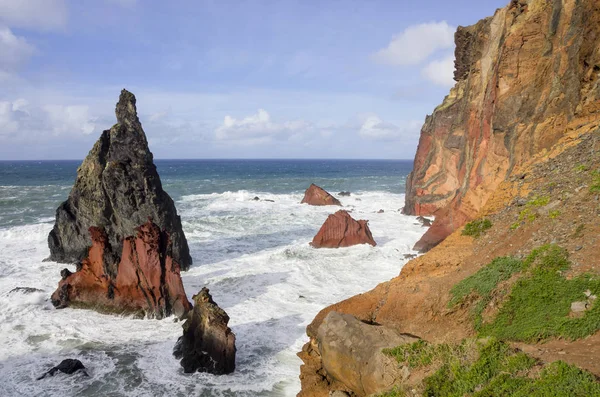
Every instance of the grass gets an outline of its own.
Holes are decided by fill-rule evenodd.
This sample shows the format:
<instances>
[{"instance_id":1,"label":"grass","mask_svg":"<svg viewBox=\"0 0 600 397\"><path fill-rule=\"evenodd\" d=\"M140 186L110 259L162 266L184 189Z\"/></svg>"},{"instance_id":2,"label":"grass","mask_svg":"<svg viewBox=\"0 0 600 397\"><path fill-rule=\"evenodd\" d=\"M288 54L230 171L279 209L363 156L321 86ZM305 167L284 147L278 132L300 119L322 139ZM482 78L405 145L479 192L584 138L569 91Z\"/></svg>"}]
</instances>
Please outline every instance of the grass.
<instances>
[{"instance_id":1,"label":"grass","mask_svg":"<svg viewBox=\"0 0 600 397\"><path fill-rule=\"evenodd\" d=\"M480 220L475 220L466 224L462 232L462 235L471 236L475 238L479 237L486 231L492 227L492 222L488 219L478 219Z\"/></svg>"},{"instance_id":2,"label":"grass","mask_svg":"<svg viewBox=\"0 0 600 397\"><path fill-rule=\"evenodd\" d=\"M451 299L448 306L453 307L460 303L466 301L468 297L474 297L474 304L471 312L476 330L482 326L482 314L492 298L492 294L500 282L507 280L514 274L523 269L523 264L520 260L509 257L501 257L496 259L473 275L463 280L451 289Z\"/></svg>"},{"instance_id":3,"label":"grass","mask_svg":"<svg viewBox=\"0 0 600 397\"><path fill-rule=\"evenodd\" d=\"M585 229L585 225L583 224L579 224L572 235L573 238L579 238L583 237L583 232Z\"/></svg>"},{"instance_id":4,"label":"grass","mask_svg":"<svg viewBox=\"0 0 600 397\"><path fill-rule=\"evenodd\" d=\"M439 344L433 345L423 341L414 343L410 347L398 350L401 346L389 351L402 352L400 356L393 354L400 364L416 363L420 366L429 365L434 373L424 379L422 385L415 387L422 390L422 396L463 396L484 397L507 396L536 397L565 396L600 396L600 384L593 375L578 368L560 361L547 365L540 371L532 370L541 364L524 353L511 348L508 344L492 338L482 340L467 340L458 345ZM407 395L401 388L396 388L379 396L398 397ZM422 361L424 351L427 356L433 355L434 359Z\"/></svg>"},{"instance_id":5,"label":"grass","mask_svg":"<svg viewBox=\"0 0 600 397\"><path fill-rule=\"evenodd\" d=\"M570 268L567 251L555 245L549 244L532 251L530 255L522 261L508 257L497 258L473 275L463 280L452 288L449 306L453 307L459 304L466 303L470 304L474 328L482 337L491 336L503 340L534 342L554 337L561 337L575 340L592 334L600 329L600 304L594 304L579 318L570 317L571 303L586 300L584 292L588 290L595 295L600 295L600 279L587 275L581 275L567 280L562 273ZM484 322L482 315L494 296L505 295L496 316L488 322ZM520 272L520 277L509 290L499 290L499 284Z\"/></svg>"},{"instance_id":6,"label":"grass","mask_svg":"<svg viewBox=\"0 0 600 397\"><path fill-rule=\"evenodd\" d=\"M558 210L553 210L549 211L549 218L551 219L555 219L561 215L561 212Z\"/></svg>"},{"instance_id":7,"label":"grass","mask_svg":"<svg viewBox=\"0 0 600 397\"><path fill-rule=\"evenodd\" d=\"M596 170L591 173L592 177L592 181L589 190L592 193L596 193L600 192L600 171Z\"/></svg>"}]
</instances>

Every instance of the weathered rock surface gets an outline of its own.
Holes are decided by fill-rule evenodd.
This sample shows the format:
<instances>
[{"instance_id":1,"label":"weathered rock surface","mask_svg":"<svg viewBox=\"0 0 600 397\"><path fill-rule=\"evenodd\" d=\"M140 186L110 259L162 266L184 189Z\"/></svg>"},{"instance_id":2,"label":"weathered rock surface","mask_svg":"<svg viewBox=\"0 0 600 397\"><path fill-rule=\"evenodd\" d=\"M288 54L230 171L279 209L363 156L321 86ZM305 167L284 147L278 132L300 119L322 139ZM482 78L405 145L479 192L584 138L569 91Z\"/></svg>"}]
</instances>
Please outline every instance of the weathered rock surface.
<instances>
[{"instance_id":1,"label":"weathered rock surface","mask_svg":"<svg viewBox=\"0 0 600 397\"><path fill-rule=\"evenodd\" d=\"M60 363L36 379L39 380L43 379L47 376L54 376L56 372L60 371L61 372L69 375L74 373L80 370L84 376L89 376L85 370L85 366L82 364L80 360L74 359L65 359Z\"/></svg>"},{"instance_id":2,"label":"weathered rock surface","mask_svg":"<svg viewBox=\"0 0 600 397\"><path fill-rule=\"evenodd\" d=\"M207 288L203 288L194 298L194 307L189 317L183 325L183 334L178 340L174 349L175 358L181 359L181 365L186 373L201 372L206 372L219 375L233 372L235 368L235 358L236 354L235 337L228 325L229 317L213 300Z\"/></svg>"},{"instance_id":3,"label":"weathered rock surface","mask_svg":"<svg viewBox=\"0 0 600 397\"><path fill-rule=\"evenodd\" d=\"M134 234L137 227L143 224L150 218L163 230L168 233L172 242L172 258L186 271L192 263L187 242L173 201L163 189L141 124L137 115L135 95L123 89L116 107L117 123L109 130L104 131L78 170L76 180L67 200L60 205L56 212L56 222L48 238L50 253L49 260L65 263L72 263L82 260L87 254L89 246L88 231L90 227L102 228L107 235L112 265L118 264L124 239Z\"/></svg>"},{"instance_id":4,"label":"weathered rock surface","mask_svg":"<svg viewBox=\"0 0 600 397\"><path fill-rule=\"evenodd\" d=\"M173 314L182 318L191 308L182 284L179 265L172 257L172 245L168 233L161 231L156 224L148 221L137 229L135 236L124 238L118 264L113 261L113 250L106 234L101 228L91 227L89 231L92 243L87 256L80 264L77 271L73 273L66 269L61 272L62 278L57 289L53 294L51 299L55 307L62 308L70 306L94 309L105 312L128 314L144 314L148 316L160 318Z\"/></svg>"},{"instance_id":5,"label":"weathered rock surface","mask_svg":"<svg viewBox=\"0 0 600 397\"><path fill-rule=\"evenodd\" d=\"M368 221L364 220L355 221L346 210L338 210L335 214L329 215L317 234L313 239L311 245L316 248L338 248L361 244L369 244L376 247L376 243L373 238L370 230L368 226Z\"/></svg>"},{"instance_id":6,"label":"weathered rock surface","mask_svg":"<svg viewBox=\"0 0 600 397\"><path fill-rule=\"evenodd\" d=\"M467 27L459 27L455 35L456 46L455 77L457 83L444 100L426 120L422 130L413 170L407 181L405 213L411 215L436 215L435 222L416 247L423 251L429 249L477 214L500 183L509 177L514 170L531 159L533 155L549 148L569 131L593 120L600 110L600 45L600 1L594 0L581 2L571 1L512 0L508 6L497 11L494 16Z\"/></svg>"},{"instance_id":7,"label":"weathered rock surface","mask_svg":"<svg viewBox=\"0 0 600 397\"><path fill-rule=\"evenodd\" d=\"M334 197L329 193L320 187L312 183L309 188L305 191L305 195L301 203L303 204L305 203L311 205L319 206L332 205L336 205L341 206L340 201Z\"/></svg>"},{"instance_id":8,"label":"weathered rock surface","mask_svg":"<svg viewBox=\"0 0 600 397\"><path fill-rule=\"evenodd\" d=\"M318 344L321 357L322 364L327 376L341 382L357 395L362 396L389 390L402 376L396 360L383 354L381 350L416 341L418 338L401 334L394 330L385 326L371 325L365 323L348 314L342 314L332 311L325 318L319 327L316 340Z\"/></svg>"}]
</instances>

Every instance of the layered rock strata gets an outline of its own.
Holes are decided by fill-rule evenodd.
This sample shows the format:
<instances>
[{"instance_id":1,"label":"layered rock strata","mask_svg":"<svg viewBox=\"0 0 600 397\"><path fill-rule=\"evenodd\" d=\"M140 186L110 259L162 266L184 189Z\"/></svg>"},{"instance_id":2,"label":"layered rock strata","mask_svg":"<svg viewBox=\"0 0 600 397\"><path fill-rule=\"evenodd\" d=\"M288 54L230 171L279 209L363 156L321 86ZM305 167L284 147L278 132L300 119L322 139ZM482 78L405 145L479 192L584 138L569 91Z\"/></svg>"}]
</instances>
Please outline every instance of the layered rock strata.
<instances>
[{"instance_id":1,"label":"layered rock strata","mask_svg":"<svg viewBox=\"0 0 600 397\"><path fill-rule=\"evenodd\" d=\"M316 248L334 248L347 247L360 244L369 244L376 247L376 244L369 229L367 220L354 220L346 210L340 210L328 217L310 244Z\"/></svg>"},{"instance_id":2,"label":"layered rock strata","mask_svg":"<svg viewBox=\"0 0 600 397\"><path fill-rule=\"evenodd\" d=\"M233 372L235 368L235 358L236 354L235 335L228 326L229 316L213 300L207 288L203 288L194 298L194 307L189 317L183 325L183 334L178 340L174 350L175 357L181 360L181 365L186 373L201 372L206 372L219 375Z\"/></svg>"},{"instance_id":3,"label":"layered rock strata","mask_svg":"<svg viewBox=\"0 0 600 397\"><path fill-rule=\"evenodd\" d=\"M497 10L494 15L468 27L459 27L455 35L456 54L454 78L457 82L443 102L426 120L422 130L412 172L408 179L404 213L411 215L435 215L435 222L414 248L425 251L437 244L455 229L474 217L486 202L496 187L535 154L548 149L569 131L592 120L600 111L600 45L600 4L599 0L575 1L512 0L507 7Z\"/></svg>"},{"instance_id":4,"label":"layered rock strata","mask_svg":"<svg viewBox=\"0 0 600 397\"><path fill-rule=\"evenodd\" d=\"M113 250L106 232L99 227L91 227L89 231L92 244L87 256L78 266L77 272L73 273L66 269L61 272L62 279L51 299L55 307L63 308L68 306L93 309L103 312L123 314L136 314L159 318L173 314L181 318L191 309L191 305L187 299L180 275L180 266L172 257L172 244L168 234L150 221L136 229L135 236L126 237L123 242L118 265L113 262Z\"/></svg>"},{"instance_id":5,"label":"layered rock strata","mask_svg":"<svg viewBox=\"0 0 600 397\"><path fill-rule=\"evenodd\" d=\"M163 230L167 232L172 243L172 258L183 270L187 270L192 262L187 242L173 201L163 189L141 124L137 116L136 97L131 93L123 89L116 107L117 123L109 130L104 131L77 171L77 178L67 200L60 205L56 212L56 222L48 238L50 253L49 260L65 263L72 263L82 260L88 254L89 242L88 230L91 226L103 229L107 237L107 267L112 268L119 262L124 240L129 236L134 235L137 227L143 224L150 218ZM116 274L114 269L109 269L109 273Z\"/></svg>"},{"instance_id":6,"label":"layered rock strata","mask_svg":"<svg viewBox=\"0 0 600 397\"><path fill-rule=\"evenodd\" d=\"M309 188L305 192L304 198L301 202L301 205L305 203L310 205L319 206L333 205L342 206L341 202L326 191L320 187L312 183Z\"/></svg>"}]
</instances>

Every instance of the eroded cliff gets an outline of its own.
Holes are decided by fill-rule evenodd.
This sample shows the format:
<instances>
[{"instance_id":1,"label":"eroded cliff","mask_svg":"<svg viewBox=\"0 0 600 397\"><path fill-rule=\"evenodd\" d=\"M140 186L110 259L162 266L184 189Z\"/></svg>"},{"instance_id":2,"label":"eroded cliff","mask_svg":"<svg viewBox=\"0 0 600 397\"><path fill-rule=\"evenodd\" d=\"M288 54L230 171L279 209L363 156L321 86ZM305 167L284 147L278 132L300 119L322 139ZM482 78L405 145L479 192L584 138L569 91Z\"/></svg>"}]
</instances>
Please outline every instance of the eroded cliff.
<instances>
[{"instance_id":1,"label":"eroded cliff","mask_svg":"<svg viewBox=\"0 0 600 397\"><path fill-rule=\"evenodd\" d=\"M596 0L574 1L513 0L507 7L497 10L495 15L468 27L459 27L456 34L455 86L444 100L426 120L422 130L412 172L408 179L404 213L412 215L436 215L434 224L417 244L416 249L426 251L476 215L499 184L535 154L551 147L567 132L594 119L600 110L600 92L598 76L600 68L600 2Z\"/></svg>"}]
</instances>

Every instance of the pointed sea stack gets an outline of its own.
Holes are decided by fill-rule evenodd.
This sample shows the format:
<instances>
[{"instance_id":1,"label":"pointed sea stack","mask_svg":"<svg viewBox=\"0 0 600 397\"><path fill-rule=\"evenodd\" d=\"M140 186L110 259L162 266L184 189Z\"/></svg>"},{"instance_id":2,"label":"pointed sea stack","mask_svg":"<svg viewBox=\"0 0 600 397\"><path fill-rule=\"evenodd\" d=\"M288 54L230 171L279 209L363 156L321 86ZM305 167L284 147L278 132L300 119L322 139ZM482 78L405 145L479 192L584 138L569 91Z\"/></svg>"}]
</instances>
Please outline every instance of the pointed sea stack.
<instances>
[{"instance_id":1,"label":"pointed sea stack","mask_svg":"<svg viewBox=\"0 0 600 397\"><path fill-rule=\"evenodd\" d=\"M346 210L338 210L335 214L329 215L327 219L311 243L314 248L333 248L346 247L361 244L369 244L376 247L376 243L373 238L370 230L368 226L368 221L364 220L355 221Z\"/></svg>"},{"instance_id":2,"label":"pointed sea stack","mask_svg":"<svg viewBox=\"0 0 600 397\"><path fill-rule=\"evenodd\" d=\"M108 239L107 251L109 266L115 266L119 262L124 240L128 237L135 235L136 229L150 218L160 229L168 234L172 245L172 258L183 270L187 270L192 262L187 242L173 201L163 188L149 149L146 137L137 115L135 95L123 89L116 107L117 123L109 130L105 130L77 171L76 181L67 200L60 205L56 212L56 222L48 238L50 253L49 260L65 263L74 263L82 260L86 257L90 244L88 230L92 227L102 228Z\"/></svg>"},{"instance_id":3,"label":"pointed sea stack","mask_svg":"<svg viewBox=\"0 0 600 397\"><path fill-rule=\"evenodd\" d=\"M206 372L218 375L232 373L235 368L235 357L236 353L235 340L235 335L228 326L229 316L213 300L207 288L203 288L194 298L194 307L188 319L183 325L183 335L178 339L173 353L176 358L180 360L185 373Z\"/></svg>"},{"instance_id":4,"label":"pointed sea stack","mask_svg":"<svg viewBox=\"0 0 600 397\"><path fill-rule=\"evenodd\" d=\"M301 203L302 204L306 203L307 204L316 206L335 205L342 206L341 202L326 191L320 187L312 183L309 188L305 191L305 195Z\"/></svg>"},{"instance_id":5,"label":"pointed sea stack","mask_svg":"<svg viewBox=\"0 0 600 397\"><path fill-rule=\"evenodd\" d=\"M171 256L172 245L167 233L160 230L156 224L148 221L137 229L135 236L125 238L123 242L120 263L115 263L107 235L101 228L91 227L89 231L91 236L92 244L87 256L80 264L75 274L66 269L61 272L62 279L51 299L54 307L61 308L69 306L92 309L102 312L122 314L133 314L157 318L161 318L173 314L181 318L191 309L191 305L187 299L181 279L179 266Z\"/></svg>"}]
</instances>

